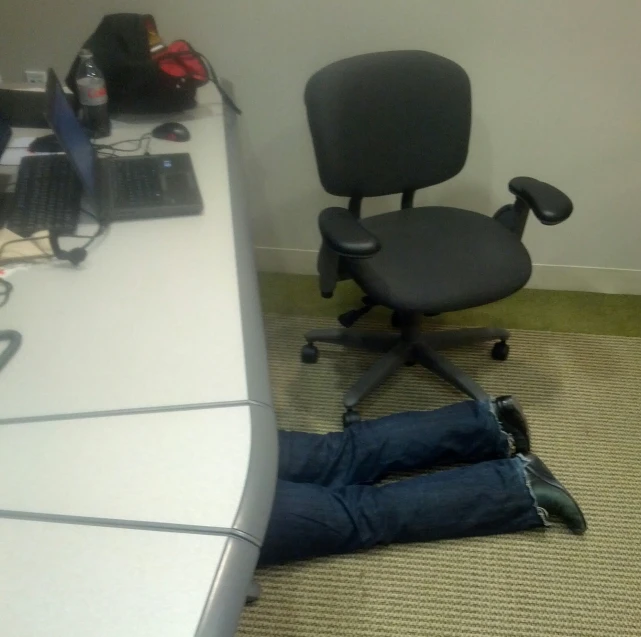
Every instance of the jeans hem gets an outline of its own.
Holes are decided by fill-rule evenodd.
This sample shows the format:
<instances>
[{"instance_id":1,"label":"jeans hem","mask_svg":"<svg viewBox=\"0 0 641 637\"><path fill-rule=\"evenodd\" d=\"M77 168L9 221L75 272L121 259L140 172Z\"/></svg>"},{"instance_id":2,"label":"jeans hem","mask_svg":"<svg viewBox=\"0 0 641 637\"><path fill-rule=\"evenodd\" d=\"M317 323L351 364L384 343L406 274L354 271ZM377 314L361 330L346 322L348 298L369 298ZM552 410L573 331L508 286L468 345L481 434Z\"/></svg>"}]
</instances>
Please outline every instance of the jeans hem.
<instances>
[{"instance_id":1,"label":"jeans hem","mask_svg":"<svg viewBox=\"0 0 641 637\"><path fill-rule=\"evenodd\" d=\"M485 406L497 427L502 439L507 446L506 457L509 458L515 456L516 452L516 447L514 438L511 434L504 430L496 412L495 404L492 400L488 400L480 403Z\"/></svg>"},{"instance_id":2,"label":"jeans hem","mask_svg":"<svg viewBox=\"0 0 641 637\"><path fill-rule=\"evenodd\" d=\"M538 515L545 527L550 527L551 525L548 512L545 508L539 506L535 495L533 491L529 477L525 470L526 460L521 453L517 455L521 463L522 474L528 491L532 499L534 507L535 507Z\"/></svg>"}]
</instances>

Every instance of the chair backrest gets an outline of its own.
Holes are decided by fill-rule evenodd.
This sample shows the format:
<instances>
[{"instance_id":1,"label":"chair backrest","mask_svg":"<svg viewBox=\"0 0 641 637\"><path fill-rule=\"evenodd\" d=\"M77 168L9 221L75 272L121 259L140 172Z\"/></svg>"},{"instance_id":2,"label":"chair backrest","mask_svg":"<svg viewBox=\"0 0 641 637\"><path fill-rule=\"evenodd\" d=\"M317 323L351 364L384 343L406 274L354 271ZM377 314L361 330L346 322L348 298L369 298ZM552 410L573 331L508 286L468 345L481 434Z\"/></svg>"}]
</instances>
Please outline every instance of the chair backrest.
<instances>
[{"instance_id":1,"label":"chair backrest","mask_svg":"<svg viewBox=\"0 0 641 637\"><path fill-rule=\"evenodd\" d=\"M461 171L467 158L471 121L471 94L469 78L464 70L456 63L438 55L422 51L392 51L360 55L330 64L313 75L305 87L305 102L321 182L326 191L337 196L356 197L377 196L412 191L448 180Z\"/></svg>"}]
</instances>

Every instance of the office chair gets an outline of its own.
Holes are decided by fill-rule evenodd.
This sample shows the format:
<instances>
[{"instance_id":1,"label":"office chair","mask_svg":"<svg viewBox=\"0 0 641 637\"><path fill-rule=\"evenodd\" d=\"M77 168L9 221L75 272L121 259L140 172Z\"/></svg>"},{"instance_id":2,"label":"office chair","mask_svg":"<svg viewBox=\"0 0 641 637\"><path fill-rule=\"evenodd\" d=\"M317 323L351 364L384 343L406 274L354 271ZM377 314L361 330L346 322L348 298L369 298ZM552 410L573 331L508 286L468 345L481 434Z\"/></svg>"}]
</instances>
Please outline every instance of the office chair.
<instances>
[{"instance_id":1,"label":"office chair","mask_svg":"<svg viewBox=\"0 0 641 637\"><path fill-rule=\"evenodd\" d=\"M319 223L322 240L318 261L321 295L331 297L338 280L353 279L365 293L364 308L343 314L339 319L347 328L318 329L307 332L301 354L303 363L315 363L318 359L317 342L339 344L379 352L383 355L344 395L344 426L359 421L356 405L402 365L418 362L475 400L488 399L486 391L444 357L438 350L485 341L496 341L491 356L504 361L509 355L509 331L499 328L476 328L420 333L420 318L492 303L521 289L531 277L531 259L521 239L530 209L544 225L553 225L568 219L574 205L562 191L530 177L516 177L508 184L515 201L499 209L492 217L468 210L441 206L413 207L414 191L449 180L460 172L466 163L471 124L471 90L468 75L458 64L438 55L422 51L393 51L361 55L335 62L315 73L306 84L305 102L320 180L327 193L349 198L348 208L330 207L320 212ZM400 333L355 330L349 326L375 304L393 309L393 321ZM360 219L362 198L401 193L401 209Z\"/></svg>"}]
</instances>

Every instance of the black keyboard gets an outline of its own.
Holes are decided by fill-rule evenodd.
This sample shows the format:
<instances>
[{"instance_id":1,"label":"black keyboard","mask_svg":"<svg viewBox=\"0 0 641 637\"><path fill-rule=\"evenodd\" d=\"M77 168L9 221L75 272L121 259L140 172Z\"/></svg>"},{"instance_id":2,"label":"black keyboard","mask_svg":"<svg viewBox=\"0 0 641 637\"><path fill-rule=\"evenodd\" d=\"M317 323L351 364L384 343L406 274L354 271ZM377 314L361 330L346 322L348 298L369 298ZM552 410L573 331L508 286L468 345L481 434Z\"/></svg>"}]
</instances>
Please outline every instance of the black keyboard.
<instances>
[{"instance_id":1,"label":"black keyboard","mask_svg":"<svg viewBox=\"0 0 641 637\"><path fill-rule=\"evenodd\" d=\"M80 183L68 159L63 155L47 155L43 156L26 157L21 161L12 208L7 214L5 224L8 229L21 236L27 237L39 230L53 230L64 235L73 235L78 225L80 201L82 191Z\"/></svg>"},{"instance_id":2,"label":"black keyboard","mask_svg":"<svg viewBox=\"0 0 641 637\"><path fill-rule=\"evenodd\" d=\"M114 161L112 174L113 178L114 202L116 207L141 207L158 205L163 199L163 192L157 164L155 160L150 158L137 158L130 160Z\"/></svg>"}]
</instances>

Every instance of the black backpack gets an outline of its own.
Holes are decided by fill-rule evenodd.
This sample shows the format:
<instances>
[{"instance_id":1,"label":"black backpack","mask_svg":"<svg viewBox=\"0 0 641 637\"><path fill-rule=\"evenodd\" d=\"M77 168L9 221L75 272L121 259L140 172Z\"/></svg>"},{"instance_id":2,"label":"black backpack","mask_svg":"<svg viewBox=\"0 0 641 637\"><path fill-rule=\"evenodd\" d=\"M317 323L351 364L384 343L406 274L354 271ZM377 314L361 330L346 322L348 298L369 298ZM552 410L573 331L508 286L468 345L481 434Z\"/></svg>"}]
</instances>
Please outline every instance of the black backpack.
<instances>
[{"instance_id":1,"label":"black backpack","mask_svg":"<svg viewBox=\"0 0 641 637\"><path fill-rule=\"evenodd\" d=\"M154 16L128 13L105 15L97 28L82 47L91 50L97 65L105 76L110 113L167 113L181 111L196 107L196 89L211 80L215 83L223 98L237 113L241 112L221 87L209 61L184 41L174 43L152 57L149 40L149 29L155 30ZM67 85L77 94L75 76L80 60L76 57L66 78ZM168 73L162 66L170 66L183 74L177 75ZM173 47L181 50L172 51Z\"/></svg>"}]
</instances>

